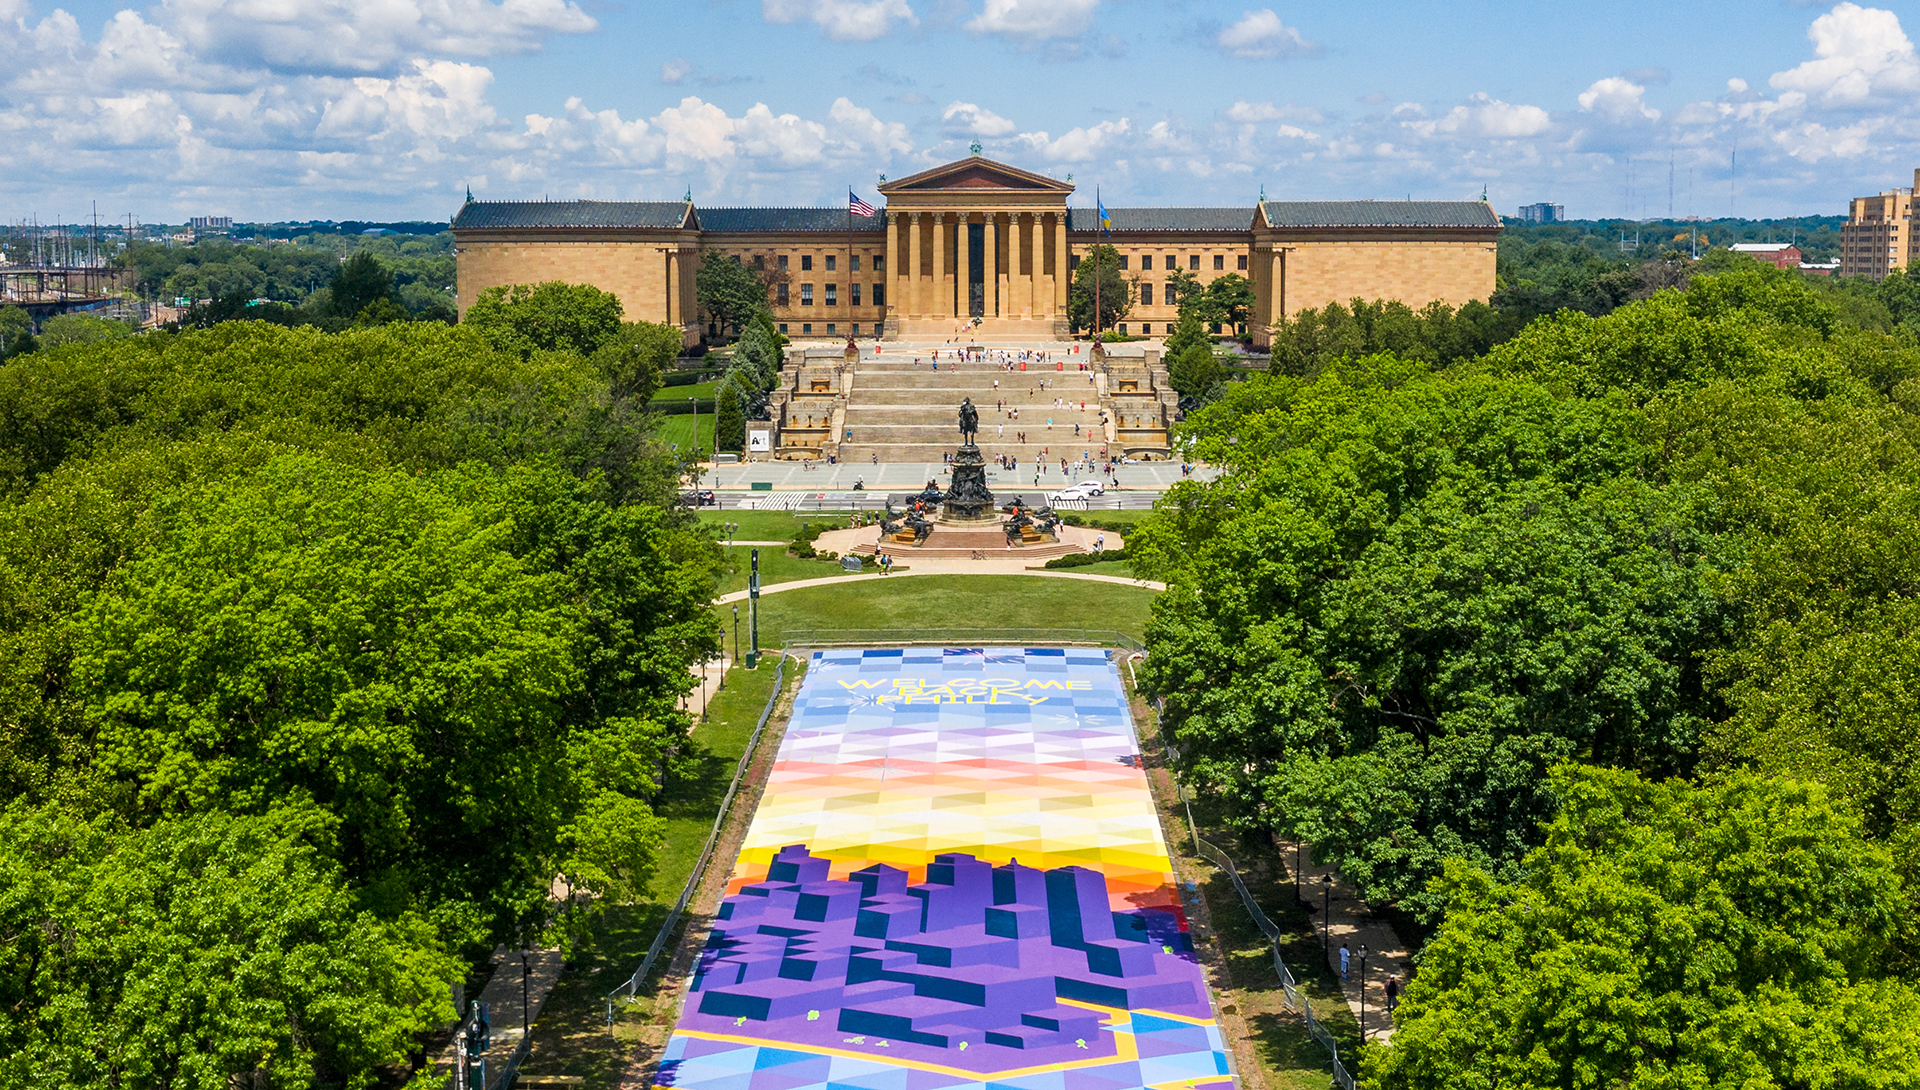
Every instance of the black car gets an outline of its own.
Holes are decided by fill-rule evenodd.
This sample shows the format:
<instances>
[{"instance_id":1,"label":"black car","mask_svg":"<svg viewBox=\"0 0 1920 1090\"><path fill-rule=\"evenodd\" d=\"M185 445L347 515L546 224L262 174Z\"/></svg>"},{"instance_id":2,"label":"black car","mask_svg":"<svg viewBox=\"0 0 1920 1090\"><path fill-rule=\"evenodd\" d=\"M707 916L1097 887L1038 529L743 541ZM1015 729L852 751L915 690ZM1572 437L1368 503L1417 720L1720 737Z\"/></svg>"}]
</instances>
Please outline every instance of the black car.
<instances>
[{"instance_id":1,"label":"black car","mask_svg":"<svg viewBox=\"0 0 1920 1090\"><path fill-rule=\"evenodd\" d=\"M717 496L713 490L707 489L693 489L680 492L679 501L683 505L695 507L718 506Z\"/></svg>"}]
</instances>

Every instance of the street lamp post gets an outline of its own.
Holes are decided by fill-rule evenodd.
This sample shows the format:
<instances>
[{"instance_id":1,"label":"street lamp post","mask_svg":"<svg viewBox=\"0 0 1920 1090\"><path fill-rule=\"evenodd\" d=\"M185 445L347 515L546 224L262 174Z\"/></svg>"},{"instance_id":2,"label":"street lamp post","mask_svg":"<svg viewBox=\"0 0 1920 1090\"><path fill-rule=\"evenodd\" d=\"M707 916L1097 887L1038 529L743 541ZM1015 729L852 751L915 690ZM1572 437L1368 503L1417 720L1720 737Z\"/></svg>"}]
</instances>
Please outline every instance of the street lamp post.
<instances>
[{"instance_id":1,"label":"street lamp post","mask_svg":"<svg viewBox=\"0 0 1920 1090\"><path fill-rule=\"evenodd\" d=\"M707 722L707 696L705 682L709 659L703 658L703 664L702 675L699 683L702 699L701 722Z\"/></svg>"},{"instance_id":2,"label":"street lamp post","mask_svg":"<svg viewBox=\"0 0 1920 1090\"><path fill-rule=\"evenodd\" d=\"M1359 962L1361 1005L1359 1022L1363 1042L1367 1038L1366 1015L1366 979L1367 948L1364 943L1359 946Z\"/></svg>"},{"instance_id":3,"label":"street lamp post","mask_svg":"<svg viewBox=\"0 0 1920 1090\"><path fill-rule=\"evenodd\" d=\"M737 603L732 606L734 638L734 662L739 662L739 607Z\"/></svg>"},{"instance_id":4,"label":"street lamp post","mask_svg":"<svg viewBox=\"0 0 1920 1090\"><path fill-rule=\"evenodd\" d=\"M1322 880L1324 897L1323 906L1323 957L1330 958L1330 903L1333 880L1330 873L1323 875Z\"/></svg>"},{"instance_id":5,"label":"street lamp post","mask_svg":"<svg viewBox=\"0 0 1920 1090\"><path fill-rule=\"evenodd\" d=\"M522 1041L526 1042L530 1034L529 970L527 948L523 945L522 955L523 967L523 1003L522 1007L523 1023L523 1030Z\"/></svg>"}]
</instances>

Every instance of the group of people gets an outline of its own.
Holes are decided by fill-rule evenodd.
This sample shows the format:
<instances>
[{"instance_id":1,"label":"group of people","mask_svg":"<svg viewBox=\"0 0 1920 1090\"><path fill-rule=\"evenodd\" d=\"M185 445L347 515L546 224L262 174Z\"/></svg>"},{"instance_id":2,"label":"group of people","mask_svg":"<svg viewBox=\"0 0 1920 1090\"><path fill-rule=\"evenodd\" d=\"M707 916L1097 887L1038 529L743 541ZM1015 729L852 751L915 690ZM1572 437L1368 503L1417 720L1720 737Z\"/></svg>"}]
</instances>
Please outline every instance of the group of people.
<instances>
[{"instance_id":1,"label":"group of people","mask_svg":"<svg viewBox=\"0 0 1920 1090\"><path fill-rule=\"evenodd\" d=\"M1385 987L1386 1009L1389 1014L1396 1011L1402 988L1396 974L1389 974ZM1343 941L1338 954L1338 960L1340 976L1343 982L1348 981L1351 961L1351 954L1347 943Z\"/></svg>"}]
</instances>

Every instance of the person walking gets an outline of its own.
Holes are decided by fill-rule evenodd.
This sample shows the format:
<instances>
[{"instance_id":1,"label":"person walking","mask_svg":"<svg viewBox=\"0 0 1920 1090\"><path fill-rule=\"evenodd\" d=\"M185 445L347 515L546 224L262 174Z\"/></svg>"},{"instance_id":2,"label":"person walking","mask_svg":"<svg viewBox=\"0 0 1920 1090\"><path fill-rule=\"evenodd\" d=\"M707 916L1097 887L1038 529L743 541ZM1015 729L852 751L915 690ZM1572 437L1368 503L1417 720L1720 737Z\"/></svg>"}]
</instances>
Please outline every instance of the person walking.
<instances>
[{"instance_id":1,"label":"person walking","mask_svg":"<svg viewBox=\"0 0 1920 1090\"><path fill-rule=\"evenodd\" d=\"M1344 940L1339 950L1339 968L1341 979L1346 982L1349 978L1350 952L1347 944Z\"/></svg>"},{"instance_id":2,"label":"person walking","mask_svg":"<svg viewBox=\"0 0 1920 1090\"><path fill-rule=\"evenodd\" d=\"M1390 1015L1396 1010L1401 992L1401 985L1396 976L1390 976L1385 986L1385 990L1387 1010Z\"/></svg>"}]
</instances>

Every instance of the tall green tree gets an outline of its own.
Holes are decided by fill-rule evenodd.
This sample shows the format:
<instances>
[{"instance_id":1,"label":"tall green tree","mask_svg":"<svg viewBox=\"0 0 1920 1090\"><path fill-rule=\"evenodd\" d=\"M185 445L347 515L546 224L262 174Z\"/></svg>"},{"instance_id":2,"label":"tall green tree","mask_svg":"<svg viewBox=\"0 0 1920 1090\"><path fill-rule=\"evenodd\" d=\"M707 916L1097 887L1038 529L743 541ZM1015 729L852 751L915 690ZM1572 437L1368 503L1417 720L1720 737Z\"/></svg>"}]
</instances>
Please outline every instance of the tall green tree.
<instances>
[{"instance_id":1,"label":"tall green tree","mask_svg":"<svg viewBox=\"0 0 1920 1090\"><path fill-rule=\"evenodd\" d=\"M717 325L721 336L736 335L743 331L750 319L768 306L767 285L758 273L741 262L738 256L708 249L703 254L696 276L696 293L698 306L709 322Z\"/></svg>"},{"instance_id":2,"label":"tall green tree","mask_svg":"<svg viewBox=\"0 0 1920 1090\"><path fill-rule=\"evenodd\" d=\"M418 1037L453 1020L449 989L466 967L441 949L431 928L414 912L382 917L359 902L330 861L309 842L323 823L290 812L277 819L208 813L132 831L18 806L0 812L0 946L7 969L0 973L0 1084L24 1087L118 1087L147 1090L184 1086L374 1086L418 1049Z\"/></svg>"},{"instance_id":3,"label":"tall green tree","mask_svg":"<svg viewBox=\"0 0 1920 1090\"><path fill-rule=\"evenodd\" d=\"M1920 1079L1920 997L1909 983L1888 976L1886 956L1901 926L1901 889L1884 850L1862 839L1857 821L1816 788L1741 775L1707 786L1650 783L1624 771L1560 768L1550 781L1560 812L1545 828L1545 842L1505 881L1473 868L1453 866L1439 887L1451 906L1398 1010L1392 1045L1369 1050L1365 1081L1382 1090L1699 1086L1898 1087Z\"/></svg>"},{"instance_id":4,"label":"tall green tree","mask_svg":"<svg viewBox=\"0 0 1920 1090\"><path fill-rule=\"evenodd\" d=\"M591 285L554 281L533 285L498 286L482 292L462 323L474 329L498 349L528 357L535 351L572 351L588 357L620 332L623 310L617 297Z\"/></svg>"},{"instance_id":5,"label":"tall green tree","mask_svg":"<svg viewBox=\"0 0 1920 1090\"><path fill-rule=\"evenodd\" d=\"M738 451L745 449L745 413L742 398L737 384L727 380L719 386L716 396L716 445L719 450Z\"/></svg>"},{"instance_id":6,"label":"tall green tree","mask_svg":"<svg viewBox=\"0 0 1920 1090\"><path fill-rule=\"evenodd\" d=\"M1073 275L1069 307L1074 328L1078 330L1094 330L1096 326L1095 305L1097 279L1099 311L1097 327L1100 331L1110 330L1130 312L1137 290L1137 280L1124 277L1121 272L1118 251L1110 244L1097 244L1081 260Z\"/></svg>"},{"instance_id":7,"label":"tall green tree","mask_svg":"<svg viewBox=\"0 0 1920 1090\"><path fill-rule=\"evenodd\" d=\"M1225 374L1210 345L1201 344L1190 346L1172 358L1169 374L1170 381L1176 391L1183 395L1198 397L1206 395L1223 380Z\"/></svg>"},{"instance_id":8,"label":"tall green tree","mask_svg":"<svg viewBox=\"0 0 1920 1090\"><path fill-rule=\"evenodd\" d=\"M372 253L361 251L343 261L328 282L329 310L334 317L351 320L359 316L368 308L382 302L392 302L393 274Z\"/></svg>"},{"instance_id":9,"label":"tall green tree","mask_svg":"<svg viewBox=\"0 0 1920 1090\"><path fill-rule=\"evenodd\" d=\"M1201 317L1210 324L1218 321L1230 333L1243 324L1250 322L1256 300L1251 281L1237 273L1228 273L1211 281L1205 289L1205 314Z\"/></svg>"},{"instance_id":10,"label":"tall green tree","mask_svg":"<svg viewBox=\"0 0 1920 1090\"><path fill-rule=\"evenodd\" d=\"M0 360L33 352L38 348L38 340L32 330L32 320L23 308L16 306L0 306Z\"/></svg>"}]
</instances>

